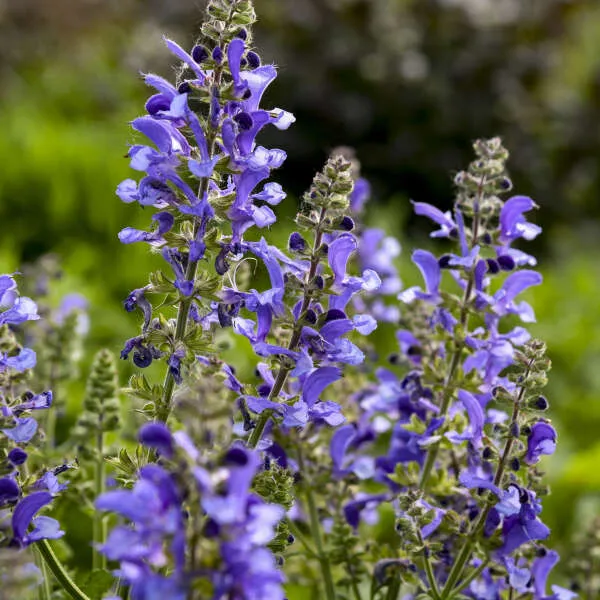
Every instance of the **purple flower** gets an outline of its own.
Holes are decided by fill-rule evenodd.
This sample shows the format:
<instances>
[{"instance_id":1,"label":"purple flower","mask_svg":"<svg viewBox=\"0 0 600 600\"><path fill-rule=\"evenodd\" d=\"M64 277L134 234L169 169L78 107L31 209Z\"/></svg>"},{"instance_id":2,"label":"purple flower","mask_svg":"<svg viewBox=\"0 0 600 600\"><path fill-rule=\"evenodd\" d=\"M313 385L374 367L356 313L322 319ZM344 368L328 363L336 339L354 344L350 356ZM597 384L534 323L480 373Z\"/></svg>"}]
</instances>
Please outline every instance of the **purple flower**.
<instances>
[{"instance_id":1,"label":"purple flower","mask_svg":"<svg viewBox=\"0 0 600 600\"><path fill-rule=\"evenodd\" d=\"M448 211L444 213L432 205L426 203L410 201L412 202L415 214L427 217L440 226L440 230L430 233L431 237L450 237L457 232L457 226L452 217L452 213Z\"/></svg>"},{"instance_id":2,"label":"purple flower","mask_svg":"<svg viewBox=\"0 0 600 600\"><path fill-rule=\"evenodd\" d=\"M4 477L0 479L0 506L4 506L8 504L11 504L17 501L20 495L20 489L18 485L15 480L11 477Z\"/></svg>"},{"instance_id":3,"label":"purple flower","mask_svg":"<svg viewBox=\"0 0 600 600\"><path fill-rule=\"evenodd\" d=\"M12 516L12 522L13 534L15 541L22 545L28 545L33 542L43 539L55 539L64 536L64 532L60 531L58 523L53 519L46 517L33 518L37 512L52 501L52 495L47 492L35 492L22 499L17 505ZM35 529L28 534L29 525L33 523Z\"/></svg>"},{"instance_id":4,"label":"purple flower","mask_svg":"<svg viewBox=\"0 0 600 600\"><path fill-rule=\"evenodd\" d=\"M509 244L516 239L522 238L526 240L531 240L541 233L541 229L539 226L529 223L522 214L538 207L531 198L524 196L514 196L504 203L500 215L500 240Z\"/></svg>"},{"instance_id":5,"label":"purple flower","mask_svg":"<svg viewBox=\"0 0 600 600\"><path fill-rule=\"evenodd\" d=\"M418 287L412 287L405 290L398 295L398 299L408 304L417 299L436 304L440 302L439 287L441 280L441 273L438 261L432 253L422 250L417 250L412 254L412 259L421 272L425 282L426 291L424 292Z\"/></svg>"},{"instance_id":6,"label":"purple flower","mask_svg":"<svg viewBox=\"0 0 600 600\"><path fill-rule=\"evenodd\" d=\"M530 464L536 464L542 455L550 455L555 452L557 435L555 430L549 423L542 421L537 421L531 428L531 432L528 437L527 444L527 450L524 461Z\"/></svg>"},{"instance_id":7,"label":"purple flower","mask_svg":"<svg viewBox=\"0 0 600 600\"><path fill-rule=\"evenodd\" d=\"M167 426L159 422L152 422L144 425L140 430L138 436L139 442L145 446L157 450L160 454L169 458L172 456L174 448L173 443L173 438Z\"/></svg>"}]
</instances>

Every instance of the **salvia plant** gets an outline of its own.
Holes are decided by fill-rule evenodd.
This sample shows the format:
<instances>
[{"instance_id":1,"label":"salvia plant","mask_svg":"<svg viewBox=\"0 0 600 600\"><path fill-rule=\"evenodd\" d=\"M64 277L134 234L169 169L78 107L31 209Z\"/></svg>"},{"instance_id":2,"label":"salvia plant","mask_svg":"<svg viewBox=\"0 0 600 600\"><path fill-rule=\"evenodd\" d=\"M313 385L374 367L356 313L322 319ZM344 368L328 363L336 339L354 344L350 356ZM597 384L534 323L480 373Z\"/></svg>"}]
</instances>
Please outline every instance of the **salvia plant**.
<instances>
[{"instance_id":1,"label":"salvia plant","mask_svg":"<svg viewBox=\"0 0 600 600\"><path fill-rule=\"evenodd\" d=\"M65 417L69 381L79 377L78 352L87 329L86 301L69 295L55 308L46 294L56 266L48 257L24 273L0 276L0 571L2 598L282 600L288 598L339 600L496 600L500 599L569 600L577 593L549 582L559 554L545 545L551 532L543 522L542 504L549 491L540 466L558 442L544 391L550 366L544 342L529 335L535 312L520 295L541 282L534 257L519 248L542 231L527 219L536 205L528 196L508 195L512 185L506 171L508 153L498 138L474 142L474 162L455 176L456 198L449 212L415 201L414 213L432 222L441 256L420 248L411 254L424 282L404 289L394 263L401 250L396 239L363 223L370 190L350 149L336 149L306 189L285 248L273 242L274 208L287 197L272 173L285 162L285 151L260 145L262 128L287 129L296 119L282 108L269 107L263 96L278 74L272 64L263 64L252 42L253 7L250 0L210 0L199 38L190 51L165 38L177 66L175 82L150 73L142 76L152 91L143 115L131 121L138 141L128 149L129 164L138 175L117 185L120 200L144 208L148 229L125 228L117 235L124 244L142 242L163 259L163 268L149 274L132 273L132 288L123 306L140 324L138 335L123 341L120 359L132 361L135 371L126 389L119 389L116 357L107 349L96 354L74 420ZM573 589L597 591L598 537L594 529L580 546L590 549L573 559ZM378 327L394 330L398 349L382 364L370 335ZM89 548L89 568L71 572L70 546ZM41 303L18 292L17 282Z\"/></svg>"}]
</instances>

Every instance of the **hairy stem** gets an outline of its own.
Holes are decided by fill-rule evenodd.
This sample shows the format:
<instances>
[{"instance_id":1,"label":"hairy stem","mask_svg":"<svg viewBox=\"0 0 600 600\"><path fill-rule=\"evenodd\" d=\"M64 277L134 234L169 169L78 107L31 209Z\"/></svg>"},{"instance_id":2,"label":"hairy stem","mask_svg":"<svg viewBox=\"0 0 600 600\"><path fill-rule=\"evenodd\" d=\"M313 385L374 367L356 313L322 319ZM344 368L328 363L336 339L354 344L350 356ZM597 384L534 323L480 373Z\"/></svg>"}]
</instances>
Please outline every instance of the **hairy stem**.
<instances>
[{"instance_id":1,"label":"hairy stem","mask_svg":"<svg viewBox=\"0 0 600 600\"><path fill-rule=\"evenodd\" d=\"M441 595L441 600L445 600L451 596L454 587L457 583L462 575L465 567L471 557L471 553L474 545L479 534L484 527L490 511L493 505L488 502L485 507L480 513L478 518L472 530L468 536L451 570ZM500 488L508 459L514 442L514 438L510 432L513 424L517 422L520 410L521 403L525 392L525 383L529 375L533 358L526 370L523 383L516 398L514 400L511 421L509 428L509 435L506 441L505 446L497 467L494 479L494 484Z\"/></svg>"},{"instance_id":2,"label":"hairy stem","mask_svg":"<svg viewBox=\"0 0 600 600\"><path fill-rule=\"evenodd\" d=\"M330 562L325 550L318 511L311 486L306 486L304 491L308 510L311 535L314 541L323 580L326 600L336 600L335 588L332 575ZM306 473L304 461L302 453L298 446L298 461L301 473Z\"/></svg>"},{"instance_id":3,"label":"hairy stem","mask_svg":"<svg viewBox=\"0 0 600 600\"><path fill-rule=\"evenodd\" d=\"M444 389L439 417L445 418L449 410L454 393L454 379L460 363L460 359L464 348L464 340L457 340L446 378L444 382ZM435 463L441 442L438 442L431 445L428 449L423 469L421 475L419 485L419 490L425 490ZM468 325L468 319L469 313L468 308L475 281L473 269L469 272L461 306L460 321L461 329L465 330ZM476 245L478 236L480 215L478 211L474 213L473 222L473 234L471 244L471 249ZM484 180L480 185L480 189L478 197L478 204L482 191Z\"/></svg>"},{"instance_id":4,"label":"hairy stem","mask_svg":"<svg viewBox=\"0 0 600 600\"><path fill-rule=\"evenodd\" d=\"M301 320L309 307L312 297L312 293L310 285L316 274L319 263L319 258L318 251L321 245L323 233L321 229L326 213L326 209L322 207L314 241L309 271L306 278L304 294L300 312ZM248 440L248 447L255 448L261 439L266 426L272 416L272 411L267 410L262 412ZM292 367L282 365L279 369L276 378L268 398L271 401L275 401L278 397L285 384L288 375ZM300 319L295 326L288 345L289 350L296 350L301 338L303 324Z\"/></svg>"},{"instance_id":5,"label":"hairy stem","mask_svg":"<svg viewBox=\"0 0 600 600\"><path fill-rule=\"evenodd\" d=\"M96 509L93 519L93 540L94 544L93 551L93 569L106 569L106 557L97 548L105 543L107 534L107 529L106 516ZM95 497L98 498L105 490L105 481L104 442L104 434L102 430L97 433L96 440L96 448L95 483Z\"/></svg>"},{"instance_id":6,"label":"hairy stem","mask_svg":"<svg viewBox=\"0 0 600 600\"><path fill-rule=\"evenodd\" d=\"M58 582L68 595L75 600L90 600L88 596L79 588L71 578L64 567L55 554L48 540L44 539L36 543L36 547L39 551L46 564L52 572Z\"/></svg>"},{"instance_id":7,"label":"hairy stem","mask_svg":"<svg viewBox=\"0 0 600 600\"><path fill-rule=\"evenodd\" d=\"M430 589L433 595L434 600L439 600L440 594L436 579L431 562L429 552L426 546L420 530L417 529L418 536L420 544L423 545L423 552L422 550L423 558L424 568Z\"/></svg>"},{"instance_id":8,"label":"hairy stem","mask_svg":"<svg viewBox=\"0 0 600 600\"><path fill-rule=\"evenodd\" d=\"M43 581L38 587L38 596L39 600L51 600L52 593L51 590L51 586L47 569L44 561L40 551L36 547L35 554L35 560L36 564L40 570L42 577Z\"/></svg>"}]
</instances>

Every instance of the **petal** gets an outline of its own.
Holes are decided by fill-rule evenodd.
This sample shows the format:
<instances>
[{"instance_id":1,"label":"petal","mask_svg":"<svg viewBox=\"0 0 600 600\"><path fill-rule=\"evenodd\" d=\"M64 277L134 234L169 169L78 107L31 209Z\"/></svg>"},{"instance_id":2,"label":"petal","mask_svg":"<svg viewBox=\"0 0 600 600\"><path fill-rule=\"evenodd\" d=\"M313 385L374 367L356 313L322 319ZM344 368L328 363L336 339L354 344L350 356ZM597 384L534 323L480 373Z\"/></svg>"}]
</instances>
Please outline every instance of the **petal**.
<instances>
[{"instance_id":1,"label":"petal","mask_svg":"<svg viewBox=\"0 0 600 600\"><path fill-rule=\"evenodd\" d=\"M422 250L415 250L412 255L412 259L422 273L428 293L437 295L441 279L441 274L438 261L432 253Z\"/></svg>"},{"instance_id":2,"label":"petal","mask_svg":"<svg viewBox=\"0 0 600 600\"><path fill-rule=\"evenodd\" d=\"M52 495L47 492L35 492L24 498L16 507L13 513L12 520L13 535L17 539L22 540L24 539L28 528L33 517L40 509L48 504L52 501Z\"/></svg>"},{"instance_id":3,"label":"petal","mask_svg":"<svg viewBox=\"0 0 600 600\"><path fill-rule=\"evenodd\" d=\"M201 81L204 81L205 76L199 65L195 62L190 54L185 51L175 42L163 36L165 43L170 51L178 58L185 63L191 68Z\"/></svg>"},{"instance_id":4,"label":"petal","mask_svg":"<svg viewBox=\"0 0 600 600\"><path fill-rule=\"evenodd\" d=\"M342 468L347 449L356 434L356 429L354 425L349 424L339 428L334 433L331 439L329 449L333 464L336 470L340 471Z\"/></svg>"},{"instance_id":5,"label":"petal","mask_svg":"<svg viewBox=\"0 0 600 600\"><path fill-rule=\"evenodd\" d=\"M59 539L66 533L60 529L60 525L58 521L50 517L45 516L41 516L33 519L32 523L34 527L33 531L28 534L27 537L28 542L38 541L44 539Z\"/></svg>"},{"instance_id":6,"label":"petal","mask_svg":"<svg viewBox=\"0 0 600 600\"><path fill-rule=\"evenodd\" d=\"M239 38L234 38L229 44L227 50L228 62L230 71L233 81L236 86L239 85L240 79L240 62L245 49L245 45L243 40Z\"/></svg>"},{"instance_id":7,"label":"petal","mask_svg":"<svg viewBox=\"0 0 600 600\"><path fill-rule=\"evenodd\" d=\"M329 245L328 258L329 264L334 274L336 283L343 280L346 276L346 266L350 256L357 248L357 242L354 236L350 234L342 234Z\"/></svg>"},{"instance_id":8,"label":"petal","mask_svg":"<svg viewBox=\"0 0 600 600\"><path fill-rule=\"evenodd\" d=\"M37 421L33 418L27 417L29 418L17 419L16 418L17 426L11 429L2 429L1 431L8 437L17 443L29 442L35 434L38 426Z\"/></svg>"},{"instance_id":9,"label":"petal","mask_svg":"<svg viewBox=\"0 0 600 600\"><path fill-rule=\"evenodd\" d=\"M302 387L302 399L310 408L318 401L319 397L326 387L338 380L341 376L341 371L338 367L327 366L318 368L309 375L305 380Z\"/></svg>"},{"instance_id":10,"label":"petal","mask_svg":"<svg viewBox=\"0 0 600 600\"><path fill-rule=\"evenodd\" d=\"M169 457L173 455L174 444L172 435L167 426L159 422L152 422L144 425L140 428L138 436L139 442L143 445L157 450L162 455Z\"/></svg>"}]
</instances>

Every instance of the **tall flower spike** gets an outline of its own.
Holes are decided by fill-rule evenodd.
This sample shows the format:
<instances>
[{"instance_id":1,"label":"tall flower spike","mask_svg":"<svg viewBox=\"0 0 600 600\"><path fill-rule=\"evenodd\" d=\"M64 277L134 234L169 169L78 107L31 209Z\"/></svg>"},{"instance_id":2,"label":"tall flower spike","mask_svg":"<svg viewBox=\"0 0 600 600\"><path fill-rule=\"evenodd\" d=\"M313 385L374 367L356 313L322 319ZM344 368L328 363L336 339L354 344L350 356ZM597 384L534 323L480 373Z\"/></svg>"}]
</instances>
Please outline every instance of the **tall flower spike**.
<instances>
[{"instance_id":1,"label":"tall flower spike","mask_svg":"<svg viewBox=\"0 0 600 600\"><path fill-rule=\"evenodd\" d=\"M141 387L132 391L145 400L149 415L164 422L170 414L174 388L182 382L182 375L195 361L196 353L207 350L209 339L202 329L215 309L214 300L222 286L221 276L228 270L228 259L248 250L242 237L250 227L264 228L276 222L271 207L286 197L279 185L267 181L272 171L285 161L285 151L257 146L256 139L262 128L270 124L285 130L294 120L292 115L280 109L261 108L261 98L266 88L277 76L274 65L261 65L257 53L251 50L251 26L255 19L252 2L235 0L212 0L207 7L208 19L202 29L202 38L189 53L172 40L165 40L167 47L182 64L179 83L173 84L156 75L147 74L144 81L157 91L146 103L148 114L133 120L132 127L149 140L148 144L135 144L128 150L132 168L145 174L139 183L129 178L118 186L117 193L124 202L155 207L150 231L124 228L118 236L123 243L145 242L160 251L169 269L151 274L149 284L134 290L125 301L125 310L141 309L144 319L141 335L127 341L122 353L123 359L132 354L136 365L143 369L156 360L166 361L167 369L162 391L155 386L150 397ZM161 306L177 306L177 318L169 319L156 307L152 297L161 294ZM256 297L256 301L261 307L261 322L266 326L271 308L268 299Z\"/></svg>"},{"instance_id":2,"label":"tall flower spike","mask_svg":"<svg viewBox=\"0 0 600 600\"><path fill-rule=\"evenodd\" d=\"M322 397L330 385L340 378L339 366L360 364L364 359L364 353L346 337L354 331L364 334L371 333L376 326L375 320L369 315L348 316L346 307L354 295L364 290L375 290L381 283L376 272L366 268L360 277L347 275L348 261L358 248L357 240L347 229L344 219L353 185L350 162L341 156L333 156L316 176L310 189L304 196L304 210L297 215L296 223L313 236L312 250L308 248L304 238L296 231L290 239L291 250L298 258L289 257L263 240L259 243L246 243L248 250L262 260L269 274L272 287L266 292L226 290L223 299L230 305L235 303L256 314L256 322L241 315L233 318L234 330L248 338L259 356L270 359L273 365L268 394L245 397L247 408L259 415L248 442L254 448L261 439L266 425L273 418L285 427L304 427L310 422L335 426L345 421L339 405ZM280 329L273 326L275 322L286 323L291 333L287 339L281 339ZM286 312L281 299L291 293L292 313Z\"/></svg>"},{"instance_id":3,"label":"tall flower spike","mask_svg":"<svg viewBox=\"0 0 600 600\"><path fill-rule=\"evenodd\" d=\"M399 569L388 585L392 587L401 581L416 584L422 591L443 598L463 592L474 597L493 597L508 584L521 594L531 585L525 558L531 556L533 544L548 537L550 529L541 521L541 498L546 491L534 466L544 454L552 454L556 444L556 430L538 414L549 406L540 392L546 383L549 366L544 344L532 339L524 327L505 328L507 317L514 315L526 323L534 319L533 309L518 298L528 287L542 283L539 273L520 267L536 264L532 258L511 246L519 240L533 239L540 229L526 220L525 213L536 206L530 199L518 195L504 202L499 198L510 185L503 166L508 155L498 138L475 142L476 160L455 178L458 190L454 211L445 214L425 203L414 203L415 212L432 220L440 229L433 236L457 240L457 250L438 259L428 251L416 250L412 258L424 277L425 286L404 290L398 298L408 306L398 336L401 351L394 363L411 369L403 378L383 368L377 373L379 381L356 396L362 413L356 429L340 428L331 449L336 476L344 478L363 472L401 497L397 524L403 550L419 568L419 579ZM388 452L375 459L375 469L364 471L363 463L375 430L391 432ZM441 272L448 270L458 292L447 289ZM356 523L355 500L348 505L354 527ZM478 556L486 556L490 568L482 568ZM492 280L502 278L492 295ZM472 326L472 314L483 327ZM451 517L445 507L457 508ZM538 589L545 589L545 578Z\"/></svg>"}]
</instances>

